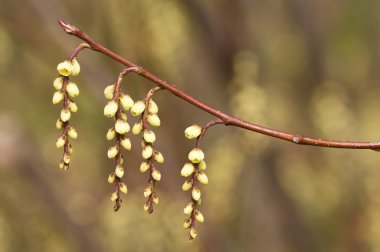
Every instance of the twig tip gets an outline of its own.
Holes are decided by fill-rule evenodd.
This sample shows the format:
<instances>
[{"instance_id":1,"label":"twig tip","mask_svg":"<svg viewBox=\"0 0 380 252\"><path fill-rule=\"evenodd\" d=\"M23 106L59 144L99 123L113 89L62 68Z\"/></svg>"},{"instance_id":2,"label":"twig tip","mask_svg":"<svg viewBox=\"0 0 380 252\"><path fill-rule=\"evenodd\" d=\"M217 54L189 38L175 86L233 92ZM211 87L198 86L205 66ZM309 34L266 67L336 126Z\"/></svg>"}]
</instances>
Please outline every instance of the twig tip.
<instances>
[{"instance_id":1,"label":"twig tip","mask_svg":"<svg viewBox=\"0 0 380 252\"><path fill-rule=\"evenodd\" d=\"M78 32L78 28L77 28L74 26L73 26L66 22L60 19L57 20L57 21L62 28L63 28L66 33L74 35Z\"/></svg>"}]
</instances>

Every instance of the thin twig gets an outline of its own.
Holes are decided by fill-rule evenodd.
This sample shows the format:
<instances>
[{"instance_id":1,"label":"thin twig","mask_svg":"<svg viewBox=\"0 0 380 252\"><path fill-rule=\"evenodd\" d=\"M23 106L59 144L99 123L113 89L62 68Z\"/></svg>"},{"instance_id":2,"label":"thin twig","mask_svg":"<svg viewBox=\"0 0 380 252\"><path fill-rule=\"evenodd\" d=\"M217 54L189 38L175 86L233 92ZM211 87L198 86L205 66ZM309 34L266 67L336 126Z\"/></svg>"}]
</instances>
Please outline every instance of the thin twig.
<instances>
[{"instance_id":1,"label":"thin twig","mask_svg":"<svg viewBox=\"0 0 380 252\"><path fill-rule=\"evenodd\" d=\"M211 107L194 98L178 88L174 85L162 80L158 77L148 71L116 54L95 41L93 39L76 27L69 24L59 19L58 22L65 32L71 35L73 35L84 41L89 45L91 49L99 52L129 67L137 67L139 70L138 74L150 80L165 89L166 89L181 99L222 120L224 124L234 126L252 131L301 145L307 145L324 147L337 148L362 149L371 149L376 150L380 149L380 141L372 142L340 141L332 140L327 140L316 138L305 137L298 134L292 134L275 130L254 124L232 116Z\"/></svg>"}]
</instances>

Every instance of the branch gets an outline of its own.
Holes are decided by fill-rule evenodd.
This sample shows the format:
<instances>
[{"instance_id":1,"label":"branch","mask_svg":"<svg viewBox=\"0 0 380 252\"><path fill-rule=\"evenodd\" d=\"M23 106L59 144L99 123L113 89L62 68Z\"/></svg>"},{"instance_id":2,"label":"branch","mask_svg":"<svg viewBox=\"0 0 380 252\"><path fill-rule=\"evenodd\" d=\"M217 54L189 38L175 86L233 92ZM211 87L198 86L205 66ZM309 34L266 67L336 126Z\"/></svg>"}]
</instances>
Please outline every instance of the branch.
<instances>
[{"instance_id":1,"label":"branch","mask_svg":"<svg viewBox=\"0 0 380 252\"><path fill-rule=\"evenodd\" d=\"M335 148L364 149L372 149L376 151L380 149L380 142L365 142L343 141L328 140L306 137L296 134L292 134L275 130L254 124L232 116L210 107L181 90L174 85L162 80L158 77L148 71L116 54L95 41L93 39L76 27L69 24L59 19L58 22L65 32L71 35L73 35L86 42L90 47L90 49L97 51L129 67L139 68L138 74L145 78L150 80L159 86L169 91L181 99L220 119L225 125L230 125L245 129L276 138L291 142L297 144L306 145Z\"/></svg>"}]
</instances>

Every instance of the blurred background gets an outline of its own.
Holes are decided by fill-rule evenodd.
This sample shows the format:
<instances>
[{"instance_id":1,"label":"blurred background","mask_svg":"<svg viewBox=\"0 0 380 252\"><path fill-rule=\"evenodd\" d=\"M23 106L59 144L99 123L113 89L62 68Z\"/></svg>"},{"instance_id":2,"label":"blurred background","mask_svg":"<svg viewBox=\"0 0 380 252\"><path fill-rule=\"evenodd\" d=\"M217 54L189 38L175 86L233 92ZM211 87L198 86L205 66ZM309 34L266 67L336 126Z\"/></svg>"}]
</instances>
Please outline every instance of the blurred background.
<instances>
[{"instance_id":1,"label":"blurred background","mask_svg":"<svg viewBox=\"0 0 380 252\"><path fill-rule=\"evenodd\" d=\"M57 167L63 151L55 148L55 140L60 133L54 127L61 108L51 104L56 67L80 41L64 33L55 21L60 18L82 29L99 42L211 106L255 123L288 132L329 139L374 141L379 139L380 47L380 1L326 0L229 1L129 0L100 1L52 0L0 0L0 74L1 84L0 121L0 251L254 251L277 252L309 251L314 252L380 251L380 154L369 150L343 150L299 146L232 127L216 126L209 131L203 142L210 184L202 188L203 197L201 209L207 221L199 226L199 237L191 243L187 242L188 232L182 228L184 206L191 196L181 191L183 180L179 172L194 144L183 136L183 129L192 124L205 124L212 117L163 90L155 98L159 106L162 126L155 130L157 137L156 147L163 152L167 162L160 167L164 179L157 185L161 203L150 216L143 211L143 192L148 174L140 174L140 139L133 137L133 149L126 159L128 193L119 212L114 213L110 197L113 187L107 183L107 177L114 164L105 156L109 145L104 135L113 122L103 116L104 99L103 88L115 80L123 66L95 52L84 50L78 58L83 71L75 80L82 94L76 100L79 110L71 119L79 134L79 139L73 142L74 150L70 171L64 172ZM143 98L154 83L132 75L122 83L135 100Z\"/></svg>"}]
</instances>

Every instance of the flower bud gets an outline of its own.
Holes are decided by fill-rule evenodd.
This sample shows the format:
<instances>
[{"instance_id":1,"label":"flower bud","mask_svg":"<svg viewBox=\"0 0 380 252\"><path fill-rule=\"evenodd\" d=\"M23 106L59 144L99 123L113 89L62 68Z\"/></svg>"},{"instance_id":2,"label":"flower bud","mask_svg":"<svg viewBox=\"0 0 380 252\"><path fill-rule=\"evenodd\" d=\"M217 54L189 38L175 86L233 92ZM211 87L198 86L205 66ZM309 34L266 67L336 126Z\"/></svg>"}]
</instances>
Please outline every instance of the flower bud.
<instances>
[{"instance_id":1,"label":"flower bud","mask_svg":"<svg viewBox=\"0 0 380 252\"><path fill-rule=\"evenodd\" d=\"M60 90L62 88L63 84L63 77L59 77L54 80L53 85L56 90Z\"/></svg>"},{"instance_id":2,"label":"flower bud","mask_svg":"<svg viewBox=\"0 0 380 252\"><path fill-rule=\"evenodd\" d=\"M183 191L187 191L191 189L193 185L193 183L192 179L188 179L190 180L185 181L183 185L182 184L182 189Z\"/></svg>"},{"instance_id":3,"label":"flower bud","mask_svg":"<svg viewBox=\"0 0 380 252\"><path fill-rule=\"evenodd\" d=\"M126 184L122 182L120 182L119 187L119 189L122 193L127 194L128 191L127 188Z\"/></svg>"},{"instance_id":4,"label":"flower bud","mask_svg":"<svg viewBox=\"0 0 380 252\"><path fill-rule=\"evenodd\" d=\"M125 110L127 110L131 109L131 108L134 104L134 102L130 96L125 94L121 94L120 99L119 97L120 101L120 102L122 106Z\"/></svg>"},{"instance_id":5,"label":"flower bud","mask_svg":"<svg viewBox=\"0 0 380 252\"><path fill-rule=\"evenodd\" d=\"M71 160L71 158L70 154L66 153L64 153L63 157L63 161L65 164L69 164Z\"/></svg>"},{"instance_id":6,"label":"flower bud","mask_svg":"<svg viewBox=\"0 0 380 252\"><path fill-rule=\"evenodd\" d=\"M208 184L208 179L207 175L203 172L198 172L197 176L197 180L203 184L206 185Z\"/></svg>"},{"instance_id":7,"label":"flower bud","mask_svg":"<svg viewBox=\"0 0 380 252\"><path fill-rule=\"evenodd\" d=\"M201 170L206 170L207 166L205 161L203 160L198 163L198 168Z\"/></svg>"},{"instance_id":8,"label":"flower bud","mask_svg":"<svg viewBox=\"0 0 380 252\"><path fill-rule=\"evenodd\" d=\"M193 139L198 137L201 133L202 131L202 127L198 125L194 125L187 127L184 132L185 133L185 137L189 139Z\"/></svg>"},{"instance_id":9,"label":"flower bud","mask_svg":"<svg viewBox=\"0 0 380 252\"><path fill-rule=\"evenodd\" d=\"M131 109L131 113L133 116L137 116L142 114L144 112L145 108L145 103L142 101L136 101L132 107Z\"/></svg>"},{"instance_id":10,"label":"flower bud","mask_svg":"<svg viewBox=\"0 0 380 252\"><path fill-rule=\"evenodd\" d=\"M192 149L188 155L189 160L193 163L198 163L204 159L204 154L202 150L198 148L194 148L193 151Z\"/></svg>"},{"instance_id":11,"label":"flower bud","mask_svg":"<svg viewBox=\"0 0 380 252\"><path fill-rule=\"evenodd\" d=\"M118 119L115 124L115 131L120 134L124 134L130 131L130 127L128 123L126 121L119 119Z\"/></svg>"},{"instance_id":12,"label":"flower bud","mask_svg":"<svg viewBox=\"0 0 380 252\"><path fill-rule=\"evenodd\" d=\"M198 201L199 200L201 196L201 192L199 188L198 187L194 187L192 190L192 198L196 201Z\"/></svg>"},{"instance_id":13,"label":"flower bud","mask_svg":"<svg viewBox=\"0 0 380 252\"><path fill-rule=\"evenodd\" d=\"M110 141L114 139L116 137L116 133L115 128L111 128L107 131L106 138L106 139Z\"/></svg>"},{"instance_id":14,"label":"flower bud","mask_svg":"<svg viewBox=\"0 0 380 252\"><path fill-rule=\"evenodd\" d=\"M144 173L145 172L150 169L150 165L146 162L142 162L140 166L140 172Z\"/></svg>"},{"instance_id":15,"label":"flower bud","mask_svg":"<svg viewBox=\"0 0 380 252\"><path fill-rule=\"evenodd\" d=\"M68 153L71 154L73 153L73 148L71 144L68 144Z\"/></svg>"},{"instance_id":16,"label":"flower bud","mask_svg":"<svg viewBox=\"0 0 380 252\"><path fill-rule=\"evenodd\" d=\"M53 104L57 104L61 102L64 98L64 93L61 91L56 91L56 93L55 91L53 95L52 102Z\"/></svg>"},{"instance_id":17,"label":"flower bud","mask_svg":"<svg viewBox=\"0 0 380 252\"><path fill-rule=\"evenodd\" d=\"M160 125L160 119L157 114L148 114L147 118L147 122L151 125L155 127L159 127Z\"/></svg>"},{"instance_id":18,"label":"flower bud","mask_svg":"<svg viewBox=\"0 0 380 252\"><path fill-rule=\"evenodd\" d=\"M70 120L71 114L69 110L67 109L62 109L60 115L60 119L64 122L66 122Z\"/></svg>"},{"instance_id":19,"label":"flower bud","mask_svg":"<svg viewBox=\"0 0 380 252\"><path fill-rule=\"evenodd\" d=\"M70 61L66 60L66 61L59 63L57 67L58 72L63 76L69 76L72 72L73 65L72 64Z\"/></svg>"},{"instance_id":20,"label":"flower bud","mask_svg":"<svg viewBox=\"0 0 380 252\"><path fill-rule=\"evenodd\" d=\"M132 130L133 135L137 135L136 136L140 134L142 132L143 128L142 122L140 121L138 122L136 122L133 127Z\"/></svg>"},{"instance_id":21,"label":"flower bud","mask_svg":"<svg viewBox=\"0 0 380 252\"><path fill-rule=\"evenodd\" d=\"M71 61L72 67L71 75L73 76L77 76L80 72L80 66L76 58L75 58Z\"/></svg>"},{"instance_id":22,"label":"flower bud","mask_svg":"<svg viewBox=\"0 0 380 252\"><path fill-rule=\"evenodd\" d=\"M58 129L62 129L64 125L64 124L59 118L56 123L56 128Z\"/></svg>"},{"instance_id":23,"label":"flower bud","mask_svg":"<svg viewBox=\"0 0 380 252\"><path fill-rule=\"evenodd\" d=\"M117 200L119 196L118 196L117 192L113 192L111 196L111 201L116 201Z\"/></svg>"},{"instance_id":24,"label":"flower bud","mask_svg":"<svg viewBox=\"0 0 380 252\"><path fill-rule=\"evenodd\" d=\"M111 117L115 116L116 113L118 109L118 105L116 101L112 100L107 103L107 104L104 108L104 115L107 117Z\"/></svg>"},{"instance_id":25,"label":"flower bud","mask_svg":"<svg viewBox=\"0 0 380 252\"><path fill-rule=\"evenodd\" d=\"M154 160L157 162L162 164L163 162L164 164L164 158L161 152L157 151L155 151L154 156Z\"/></svg>"},{"instance_id":26,"label":"flower bud","mask_svg":"<svg viewBox=\"0 0 380 252\"><path fill-rule=\"evenodd\" d=\"M181 170L181 176L187 177L189 176L194 172L195 168L193 164L191 163L185 163L182 169Z\"/></svg>"},{"instance_id":27,"label":"flower bud","mask_svg":"<svg viewBox=\"0 0 380 252\"><path fill-rule=\"evenodd\" d=\"M115 158L118 153L118 149L117 145L113 145L115 146L111 146L108 150L107 154L108 158L113 159L111 158Z\"/></svg>"},{"instance_id":28,"label":"flower bud","mask_svg":"<svg viewBox=\"0 0 380 252\"><path fill-rule=\"evenodd\" d=\"M158 107L156 103L151 99L148 104L148 109L149 113L153 114L157 114L158 112Z\"/></svg>"},{"instance_id":29,"label":"flower bud","mask_svg":"<svg viewBox=\"0 0 380 252\"><path fill-rule=\"evenodd\" d=\"M191 228L189 233L191 238L194 239L197 237L197 230L193 227Z\"/></svg>"},{"instance_id":30,"label":"flower bud","mask_svg":"<svg viewBox=\"0 0 380 252\"><path fill-rule=\"evenodd\" d=\"M156 170L158 169L153 169L152 174L153 179L156 181L160 181L161 179L161 175L160 171Z\"/></svg>"},{"instance_id":31,"label":"flower bud","mask_svg":"<svg viewBox=\"0 0 380 252\"><path fill-rule=\"evenodd\" d=\"M116 174L112 173L108 176L108 183L112 184L113 183L115 182L115 175Z\"/></svg>"},{"instance_id":32,"label":"flower bud","mask_svg":"<svg viewBox=\"0 0 380 252\"><path fill-rule=\"evenodd\" d=\"M78 134L75 128L71 126L70 126L68 130L68 136L73 139L77 139L78 135Z\"/></svg>"},{"instance_id":33,"label":"flower bud","mask_svg":"<svg viewBox=\"0 0 380 252\"><path fill-rule=\"evenodd\" d=\"M124 169L121 165L117 165L115 169L115 175L120 178L122 178L124 174Z\"/></svg>"},{"instance_id":34,"label":"flower bud","mask_svg":"<svg viewBox=\"0 0 380 252\"><path fill-rule=\"evenodd\" d=\"M127 121L127 115L124 111L120 111L120 118L118 118L124 121Z\"/></svg>"},{"instance_id":35,"label":"flower bud","mask_svg":"<svg viewBox=\"0 0 380 252\"><path fill-rule=\"evenodd\" d=\"M78 111L78 108L75 102L69 100L68 107L70 111L74 113Z\"/></svg>"},{"instance_id":36,"label":"flower bud","mask_svg":"<svg viewBox=\"0 0 380 252\"><path fill-rule=\"evenodd\" d=\"M159 197L155 194L153 194L152 199L153 203L157 205L159 204Z\"/></svg>"},{"instance_id":37,"label":"flower bud","mask_svg":"<svg viewBox=\"0 0 380 252\"><path fill-rule=\"evenodd\" d=\"M148 143L152 143L155 142L156 138L155 133L151 130L145 129L147 130L144 130L143 136L144 140Z\"/></svg>"},{"instance_id":38,"label":"flower bud","mask_svg":"<svg viewBox=\"0 0 380 252\"><path fill-rule=\"evenodd\" d=\"M69 82L66 86L66 90L71 97L77 97L79 94L79 90L78 86L74 83L73 82Z\"/></svg>"},{"instance_id":39,"label":"flower bud","mask_svg":"<svg viewBox=\"0 0 380 252\"><path fill-rule=\"evenodd\" d=\"M194 208L193 209L193 204L194 203L190 202L188 203L187 203L184 209L184 214L186 215L190 215L192 212Z\"/></svg>"},{"instance_id":40,"label":"flower bud","mask_svg":"<svg viewBox=\"0 0 380 252\"><path fill-rule=\"evenodd\" d=\"M104 95L106 99L112 99L114 94L115 85L113 84L109 85L104 89Z\"/></svg>"},{"instance_id":41,"label":"flower bud","mask_svg":"<svg viewBox=\"0 0 380 252\"><path fill-rule=\"evenodd\" d=\"M143 150L142 152L142 156L144 159L148 159L152 156L153 152L153 149L151 145L146 145Z\"/></svg>"},{"instance_id":42,"label":"flower bud","mask_svg":"<svg viewBox=\"0 0 380 252\"><path fill-rule=\"evenodd\" d=\"M203 223L204 221L204 217L202 213L198 210L195 210L195 219L199 222Z\"/></svg>"},{"instance_id":43,"label":"flower bud","mask_svg":"<svg viewBox=\"0 0 380 252\"><path fill-rule=\"evenodd\" d=\"M59 168L65 170L67 170L68 169L68 165L66 164L62 161L61 161L59 165Z\"/></svg>"},{"instance_id":44,"label":"flower bud","mask_svg":"<svg viewBox=\"0 0 380 252\"><path fill-rule=\"evenodd\" d=\"M186 229L190 228L192 222L190 218L189 218L185 220L183 224L183 227Z\"/></svg>"},{"instance_id":45,"label":"flower bud","mask_svg":"<svg viewBox=\"0 0 380 252\"><path fill-rule=\"evenodd\" d=\"M149 212L150 210L150 204L147 202L146 202L143 207L144 211L145 211Z\"/></svg>"},{"instance_id":46,"label":"flower bud","mask_svg":"<svg viewBox=\"0 0 380 252\"><path fill-rule=\"evenodd\" d=\"M144 196L145 198L149 197L152 193L152 188L149 184L144 190Z\"/></svg>"},{"instance_id":47,"label":"flower bud","mask_svg":"<svg viewBox=\"0 0 380 252\"><path fill-rule=\"evenodd\" d=\"M65 136L61 136L57 138L56 143L57 148L60 148L64 146L66 142L66 140Z\"/></svg>"},{"instance_id":48,"label":"flower bud","mask_svg":"<svg viewBox=\"0 0 380 252\"><path fill-rule=\"evenodd\" d=\"M131 142L129 138L122 138L120 142L121 146L125 149L129 151L130 151L132 146L131 147Z\"/></svg>"}]
</instances>

